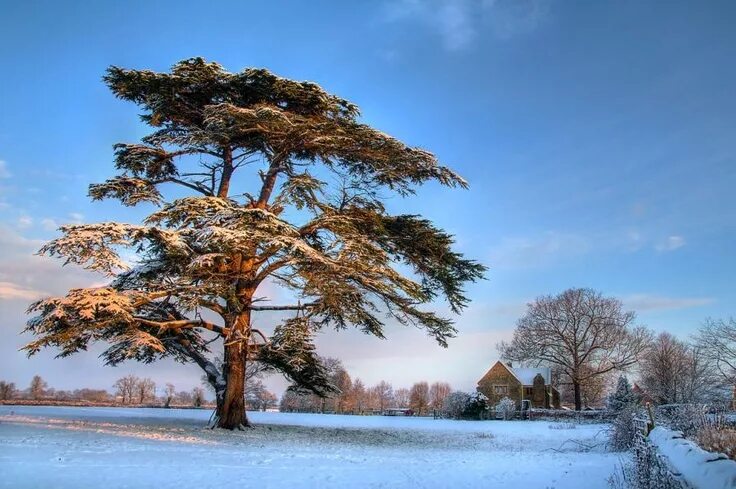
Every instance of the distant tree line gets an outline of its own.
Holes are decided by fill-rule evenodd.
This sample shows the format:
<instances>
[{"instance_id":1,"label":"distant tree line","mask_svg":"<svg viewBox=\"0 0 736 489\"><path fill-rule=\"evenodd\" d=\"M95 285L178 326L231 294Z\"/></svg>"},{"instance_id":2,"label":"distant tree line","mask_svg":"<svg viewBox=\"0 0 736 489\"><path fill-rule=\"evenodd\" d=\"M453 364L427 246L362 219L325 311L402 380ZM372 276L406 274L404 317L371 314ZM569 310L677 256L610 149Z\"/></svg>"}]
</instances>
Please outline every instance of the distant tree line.
<instances>
[{"instance_id":1,"label":"distant tree line","mask_svg":"<svg viewBox=\"0 0 736 489\"><path fill-rule=\"evenodd\" d=\"M116 380L113 386L113 394L104 389L94 389L86 388L71 390L52 389L40 375L35 375L26 389L20 389L12 382L0 380L0 401L9 401L13 400L47 402L82 402L94 404L118 404L136 406L145 405L171 407L175 406L186 407L200 407L207 403L204 389L198 386L189 391L177 391L173 384L167 383L160 395L157 391L155 382L149 378L140 378L134 375L127 375Z\"/></svg>"},{"instance_id":2,"label":"distant tree line","mask_svg":"<svg viewBox=\"0 0 736 489\"><path fill-rule=\"evenodd\" d=\"M382 413L389 409L410 409L415 415L442 414L445 400L453 390L447 382L435 382L431 384L425 381L415 383L409 388L394 388L391 383L382 380L373 386L366 386L360 378L353 379L347 371L341 361L335 358L321 358L322 362L327 368L330 381L337 389L336 393L327 397L320 397L308 392L303 392L294 387L289 387L282 397L279 406L280 411L297 412L354 414Z\"/></svg>"},{"instance_id":3,"label":"distant tree line","mask_svg":"<svg viewBox=\"0 0 736 489\"><path fill-rule=\"evenodd\" d=\"M109 402L111 399L109 392L103 389L94 389L86 388L71 390L59 390L49 387L47 382L39 375L32 376L30 383L27 388L23 389L17 387L15 383L0 380L0 400L4 401L15 400L42 401L46 400L65 401Z\"/></svg>"}]
</instances>

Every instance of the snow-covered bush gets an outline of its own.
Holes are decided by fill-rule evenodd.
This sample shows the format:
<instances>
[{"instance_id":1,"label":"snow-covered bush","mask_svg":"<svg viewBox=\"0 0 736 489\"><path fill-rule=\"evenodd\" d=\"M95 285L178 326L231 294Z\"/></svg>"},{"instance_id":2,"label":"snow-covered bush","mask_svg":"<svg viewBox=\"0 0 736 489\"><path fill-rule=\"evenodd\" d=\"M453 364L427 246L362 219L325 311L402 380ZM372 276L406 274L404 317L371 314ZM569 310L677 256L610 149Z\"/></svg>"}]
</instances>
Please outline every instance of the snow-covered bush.
<instances>
[{"instance_id":1,"label":"snow-covered bush","mask_svg":"<svg viewBox=\"0 0 736 489\"><path fill-rule=\"evenodd\" d=\"M443 405L443 415L450 418L457 419L462 418L471 398L470 394L460 391L454 391L445 398Z\"/></svg>"},{"instance_id":2,"label":"snow-covered bush","mask_svg":"<svg viewBox=\"0 0 736 489\"><path fill-rule=\"evenodd\" d=\"M707 411L709 410L708 406L704 404L669 404L658 406L655 411L655 418L658 425L662 425L673 430L680 431L687 437L692 437L704 426L709 424Z\"/></svg>"},{"instance_id":3,"label":"snow-covered bush","mask_svg":"<svg viewBox=\"0 0 736 489\"><path fill-rule=\"evenodd\" d=\"M463 416L472 419L484 419L488 411L488 399L482 392L477 392L472 394L471 394L466 406Z\"/></svg>"},{"instance_id":4,"label":"snow-covered bush","mask_svg":"<svg viewBox=\"0 0 736 489\"><path fill-rule=\"evenodd\" d=\"M631 405L621 409L612 423L609 440L609 444L612 449L618 451L625 451L631 449L634 445L637 434L637 429L635 425L634 418L636 414L636 409Z\"/></svg>"},{"instance_id":5,"label":"snow-covered bush","mask_svg":"<svg viewBox=\"0 0 736 489\"><path fill-rule=\"evenodd\" d=\"M637 395L632 391L631 386L626 376L621 375L618 379L616 390L608 397L608 409L609 409L615 412L619 412L631 405L635 404L637 401Z\"/></svg>"},{"instance_id":6,"label":"snow-covered bush","mask_svg":"<svg viewBox=\"0 0 736 489\"><path fill-rule=\"evenodd\" d=\"M507 420L511 419L516 409L516 404L513 400L508 397L505 397L500 400L496 406L496 411L497 417L501 417L502 419Z\"/></svg>"}]
</instances>

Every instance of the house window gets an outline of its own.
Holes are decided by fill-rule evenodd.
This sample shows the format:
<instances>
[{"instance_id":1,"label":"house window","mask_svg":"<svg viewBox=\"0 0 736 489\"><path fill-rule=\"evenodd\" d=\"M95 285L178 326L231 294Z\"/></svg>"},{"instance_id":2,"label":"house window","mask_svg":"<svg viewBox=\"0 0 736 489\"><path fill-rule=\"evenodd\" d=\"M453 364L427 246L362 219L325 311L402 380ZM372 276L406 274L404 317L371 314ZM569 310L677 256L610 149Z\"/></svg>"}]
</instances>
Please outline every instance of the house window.
<instances>
[{"instance_id":1,"label":"house window","mask_svg":"<svg viewBox=\"0 0 736 489\"><path fill-rule=\"evenodd\" d=\"M531 387L525 387L524 390L525 396L532 396L533 394L533 388Z\"/></svg>"},{"instance_id":2,"label":"house window","mask_svg":"<svg viewBox=\"0 0 736 489\"><path fill-rule=\"evenodd\" d=\"M504 395L508 394L508 386L506 385L495 385L493 386L494 394L499 395Z\"/></svg>"}]
</instances>

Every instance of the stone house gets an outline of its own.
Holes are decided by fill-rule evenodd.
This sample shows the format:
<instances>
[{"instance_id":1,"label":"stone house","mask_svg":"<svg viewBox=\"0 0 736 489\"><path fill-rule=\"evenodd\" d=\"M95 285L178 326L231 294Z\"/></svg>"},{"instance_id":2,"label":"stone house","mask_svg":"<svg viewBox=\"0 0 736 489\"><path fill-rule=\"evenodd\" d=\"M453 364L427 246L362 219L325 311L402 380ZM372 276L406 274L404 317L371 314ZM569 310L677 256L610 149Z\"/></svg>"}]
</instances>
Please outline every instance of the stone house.
<instances>
[{"instance_id":1,"label":"stone house","mask_svg":"<svg viewBox=\"0 0 736 489\"><path fill-rule=\"evenodd\" d=\"M551 385L551 368L515 368L498 360L478 382L477 390L489 398L489 405L493 406L504 397L508 397L516 402L517 409L521 409L522 401L528 401L533 408L560 409L560 395L556 388Z\"/></svg>"}]
</instances>

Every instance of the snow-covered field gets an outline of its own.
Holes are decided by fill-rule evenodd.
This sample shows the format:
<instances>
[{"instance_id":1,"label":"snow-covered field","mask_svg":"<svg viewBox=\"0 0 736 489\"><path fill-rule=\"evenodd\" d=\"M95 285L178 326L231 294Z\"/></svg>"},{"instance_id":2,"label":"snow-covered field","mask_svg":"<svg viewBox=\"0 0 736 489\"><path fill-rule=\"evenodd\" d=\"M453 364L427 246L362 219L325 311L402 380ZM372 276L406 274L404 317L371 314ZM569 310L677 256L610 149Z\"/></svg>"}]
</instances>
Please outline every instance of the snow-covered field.
<instances>
[{"instance_id":1,"label":"snow-covered field","mask_svg":"<svg viewBox=\"0 0 736 489\"><path fill-rule=\"evenodd\" d=\"M0 487L15 488L184 488L357 487L484 487L582 489L604 488L621 455L605 451L605 425L588 424L572 427L545 422L495 421L475 422L399 417L264 413L249 414L257 428L243 432L226 432L204 428L211 412L200 410L0 406Z\"/></svg>"}]
</instances>

